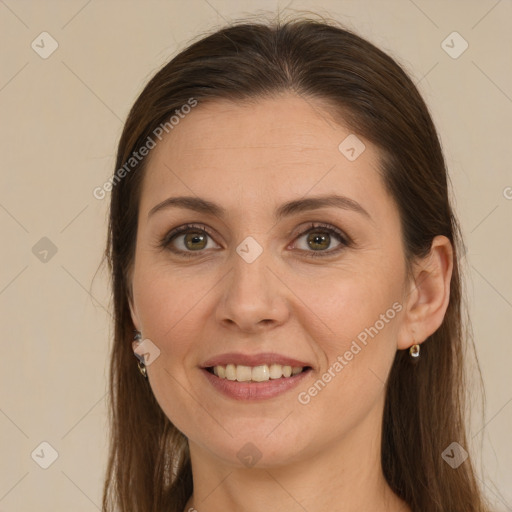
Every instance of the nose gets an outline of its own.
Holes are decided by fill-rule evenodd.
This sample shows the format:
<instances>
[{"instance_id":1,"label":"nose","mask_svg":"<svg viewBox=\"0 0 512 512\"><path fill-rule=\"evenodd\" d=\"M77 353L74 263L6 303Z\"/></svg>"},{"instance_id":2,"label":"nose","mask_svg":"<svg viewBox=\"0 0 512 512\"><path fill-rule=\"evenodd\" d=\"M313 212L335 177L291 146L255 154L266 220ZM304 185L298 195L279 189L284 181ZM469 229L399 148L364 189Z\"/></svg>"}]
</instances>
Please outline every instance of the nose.
<instances>
[{"instance_id":1,"label":"nose","mask_svg":"<svg viewBox=\"0 0 512 512\"><path fill-rule=\"evenodd\" d=\"M217 307L216 314L217 321L223 324L228 328L249 333L274 328L285 323L289 315L289 304L286 297L287 288L278 277L277 273L272 267L272 258L265 249L260 256L250 263L234 252L232 259L232 269L223 281L223 291Z\"/></svg>"}]
</instances>

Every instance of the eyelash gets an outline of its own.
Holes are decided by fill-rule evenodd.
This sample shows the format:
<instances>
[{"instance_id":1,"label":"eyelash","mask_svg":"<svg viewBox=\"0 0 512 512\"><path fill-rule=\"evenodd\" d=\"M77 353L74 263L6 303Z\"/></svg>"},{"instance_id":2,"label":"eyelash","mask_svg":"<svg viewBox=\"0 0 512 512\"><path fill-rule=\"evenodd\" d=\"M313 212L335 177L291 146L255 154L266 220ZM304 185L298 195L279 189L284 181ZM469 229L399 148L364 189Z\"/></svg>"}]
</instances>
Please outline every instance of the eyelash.
<instances>
[{"instance_id":1,"label":"eyelash","mask_svg":"<svg viewBox=\"0 0 512 512\"><path fill-rule=\"evenodd\" d=\"M337 249L326 251L301 251L306 253L308 257L314 258L331 256L340 252L346 248L353 245L352 240L340 230L332 225L314 222L310 222L306 230L302 232L296 237L297 239L315 230L322 231L330 235L334 235L341 245ZM168 250L182 257L188 258L195 257L194 251L184 251L170 248L171 242L180 235L193 231L197 231L205 233L213 239L213 235L206 226L197 224L186 224L175 229L170 232L162 239L158 245L159 248Z\"/></svg>"}]
</instances>

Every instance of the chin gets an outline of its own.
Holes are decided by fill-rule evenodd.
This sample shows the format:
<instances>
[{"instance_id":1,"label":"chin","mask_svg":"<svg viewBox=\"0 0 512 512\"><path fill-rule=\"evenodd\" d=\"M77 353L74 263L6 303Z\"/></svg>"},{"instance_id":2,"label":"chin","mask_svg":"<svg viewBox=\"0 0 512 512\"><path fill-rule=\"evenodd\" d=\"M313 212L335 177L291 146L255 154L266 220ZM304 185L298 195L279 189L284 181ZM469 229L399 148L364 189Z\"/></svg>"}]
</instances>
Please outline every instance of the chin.
<instances>
[{"instance_id":1,"label":"chin","mask_svg":"<svg viewBox=\"0 0 512 512\"><path fill-rule=\"evenodd\" d=\"M304 451L303 441L299 443L284 429L278 433L277 430L269 435L270 429L259 429L255 431L254 428L239 429L233 437L226 435L219 439L212 439L211 436L199 443L217 458L227 465L241 468L268 469L291 464L299 460ZM273 421L274 430L277 423Z\"/></svg>"}]
</instances>

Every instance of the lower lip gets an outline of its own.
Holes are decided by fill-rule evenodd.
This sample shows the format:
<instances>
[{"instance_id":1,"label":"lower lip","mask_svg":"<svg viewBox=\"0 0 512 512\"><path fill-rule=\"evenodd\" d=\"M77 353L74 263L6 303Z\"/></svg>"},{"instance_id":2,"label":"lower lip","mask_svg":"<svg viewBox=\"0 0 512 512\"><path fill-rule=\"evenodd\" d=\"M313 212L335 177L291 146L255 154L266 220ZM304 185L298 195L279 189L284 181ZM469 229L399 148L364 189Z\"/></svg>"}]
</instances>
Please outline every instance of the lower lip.
<instances>
[{"instance_id":1,"label":"lower lip","mask_svg":"<svg viewBox=\"0 0 512 512\"><path fill-rule=\"evenodd\" d=\"M272 398L288 391L295 387L310 374L312 370L308 369L296 375L289 377L283 377L262 382L239 382L217 377L206 369L202 369L202 372L215 389L230 398L243 401L248 400L259 400Z\"/></svg>"}]
</instances>

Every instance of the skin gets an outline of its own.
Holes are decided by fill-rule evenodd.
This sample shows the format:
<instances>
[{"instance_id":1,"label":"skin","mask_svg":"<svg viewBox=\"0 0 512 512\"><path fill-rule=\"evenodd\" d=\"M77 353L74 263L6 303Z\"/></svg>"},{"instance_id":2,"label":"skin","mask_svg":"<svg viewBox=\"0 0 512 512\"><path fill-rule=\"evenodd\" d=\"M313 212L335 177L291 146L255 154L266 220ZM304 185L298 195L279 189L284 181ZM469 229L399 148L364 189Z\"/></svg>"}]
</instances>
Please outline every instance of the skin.
<instances>
[{"instance_id":1,"label":"skin","mask_svg":"<svg viewBox=\"0 0 512 512\"><path fill-rule=\"evenodd\" d=\"M160 350L160 356L146 368L152 389L165 414L189 439L195 492L184 510L209 511L243 510L248 512L279 511L411 511L388 487L380 467L380 442L386 380L396 352L422 342L440 326L448 304L453 255L448 238L435 237L429 257L415 262L413 277L407 277L398 211L379 174L379 150L360 135L366 149L355 161L349 161L337 147L352 131L332 120L319 100L304 99L289 93L244 104L225 101L199 105L152 151L142 189L130 304L134 326ZM314 370L300 386L269 400L242 403L220 395L205 379L199 366L209 358L228 352L254 353L275 352L308 362ZM403 307L306 406L297 400L298 394L309 389L348 349L359 333L371 326L397 301ZM372 218L351 210L330 207L298 213L275 222L273 211L285 201L334 193L346 196L359 203ZM205 224L213 234L193 252L181 233L171 246L193 254L189 259L156 246L174 228L187 223ZM165 199L183 195L201 197L223 206L228 214L224 217L177 208L163 209L148 217L148 211ZM308 221L336 226L354 241L338 253L312 258L306 254L335 251L341 244L332 234L320 248L307 239ZM249 235L264 249L260 256L249 265L235 249ZM255 467L244 466L236 453L250 441L262 454Z\"/></svg>"}]
</instances>

